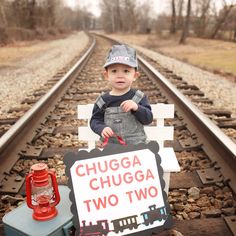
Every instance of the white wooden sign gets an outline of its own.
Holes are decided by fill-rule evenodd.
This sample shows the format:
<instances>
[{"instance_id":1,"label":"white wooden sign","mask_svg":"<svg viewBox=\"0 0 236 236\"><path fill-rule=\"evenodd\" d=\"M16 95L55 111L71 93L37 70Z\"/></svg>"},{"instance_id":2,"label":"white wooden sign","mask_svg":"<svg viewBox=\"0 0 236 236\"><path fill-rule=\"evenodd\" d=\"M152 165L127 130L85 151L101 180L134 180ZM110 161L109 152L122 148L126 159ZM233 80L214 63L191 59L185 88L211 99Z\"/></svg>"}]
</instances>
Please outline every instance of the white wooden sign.
<instances>
[{"instance_id":1,"label":"white wooden sign","mask_svg":"<svg viewBox=\"0 0 236 236\"><path fill-rule=\"evenodd\" d=\"M66 166L66 173L69 178L69 186L72 191L71 197L74 220L77 235L83 236L90 235L151 235L152 232L157 232L171 226L171 218L169 212L169 207L166 194L163 190L164 188L163 171L160 165L160 158L158 154L158 145L155 141L150 143L126 147L117 145L106 148L102 151L95 149L89 152L83 150L76 153L68 153L64 159Z\"/></svg>"}]
</instances>

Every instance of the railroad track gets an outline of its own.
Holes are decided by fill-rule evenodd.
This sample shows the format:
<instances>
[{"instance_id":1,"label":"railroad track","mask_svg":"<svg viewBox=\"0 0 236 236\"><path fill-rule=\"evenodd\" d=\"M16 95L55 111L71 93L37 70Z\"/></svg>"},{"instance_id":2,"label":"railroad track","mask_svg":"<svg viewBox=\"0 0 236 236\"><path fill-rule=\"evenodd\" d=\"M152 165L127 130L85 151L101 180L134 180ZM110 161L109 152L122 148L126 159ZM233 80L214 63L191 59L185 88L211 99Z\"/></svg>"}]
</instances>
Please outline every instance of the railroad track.
<instances>
[{"instance_id":1,"label":"railroad track","mask_svg":"<svg viewBox=\"0 0 236 236\"><path fill-rule=\"evenodd\" d=\"M174 229L185 235L229 235L235 232L235 223L236 219L235 210L236 204L234 196L236 189L236 177L234 171L236 166L235 155L236 150L235 143L189 102L184 95L177 90L180 83L174 86L162 75L156 69L157 65L147 63L147 58L139 58L142 79L136 81L134 86L146 92L151 103L163 102L175 104L176 112L175 119L167 122L175 126L175 141L165 144L173 146L181 167L181 173L173 173L171 177L169 199L171 210L175 223ZM64 171L63 154L69 151L73 151L86 146L86 144L78 141L77 134L78 126L83 124L77 120L77 104L93 103L98 94L109 89L101 76L101 71L105 56L112 43L107 39L96 36L96 45L94 40L89 49L77 63L36 103L21 118L16 120L2 136L0 140L0 166L1 216L24 200L25 193L24 188L24 177L32 164L41 161L46 162L50 168L56 168L58 182L62 184L68 183ZM174 74L162 68L163 72L173 79ZM170 231L165 231L160 235L170 235ZM176 77L178 81L182 80ZM189 224L185 223L187 219Z\"/></svg>"}]
</instances>

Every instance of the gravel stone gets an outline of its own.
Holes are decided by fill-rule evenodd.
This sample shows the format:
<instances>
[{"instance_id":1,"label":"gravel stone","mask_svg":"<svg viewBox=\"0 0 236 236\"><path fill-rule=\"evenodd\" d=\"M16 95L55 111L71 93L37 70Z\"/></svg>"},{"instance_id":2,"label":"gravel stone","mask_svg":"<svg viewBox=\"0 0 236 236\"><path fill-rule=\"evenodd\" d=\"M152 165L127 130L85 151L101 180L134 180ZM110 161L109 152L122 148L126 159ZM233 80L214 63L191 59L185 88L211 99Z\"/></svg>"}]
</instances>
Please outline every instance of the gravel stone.
<instances>
[{"instance_id":1,"label":"gravel stone","mask_svg":"<svg viewBox=\"0 0 236 236\"><path fill-rule=\"evenodd\" d=\"M178 204L180 203L176 203L175 205L174 203L174 209L178 211L180 211L184 210L185 207L184 206L182 203Z\"/></svg>"},{"instance_id":2,"label":"gravel stone","mask_svg":"<svg viewBox=\"0 0 236 236\"><path fill-rule=\"evenodd\" d=\"M207 218L211 218L209 217L213 218L216 217L220 217L222 212L221 210L217 209L213 209L211 210L207 210L203 212L203 215Z\"/></svg>"},{"instance_id":3,"label":"gravel stone","mask_svg":"<svg viewBox=\"0 0 236 236\"><path fill-rule=\"evenodd\" d=\"M192 198L196 200L197 199L199 199L200 195L200 189L196 187L193 187L188 190L189 198Z\"/></svg>"},{"instance_id":4,"label":"gravel stone","mask_svg":"<svg viewBox=\"0 0 236 236\"><path fill-rule=\"evenodd\" d=\"M201 215L199 212L190 212L189 214L189 218L192 219L199 219Z\"/></svg>"},{"instance_id":5,"label":"gravel stone","mask_svg":"<svg viewBox=\"0 0 236 236\"><path fill-rule=\"evenodd\" d=\"M184 235L180 232L176 230L172 230L171 232L171 236L182 236Z\"/></svg>"},{"instance_id":6,"label":"gravel stone","mask_svg":"<svg viewBox=\"0 0 236 236\"><path fill-rule=\"evenodd\" d=\"M235 209L233 208L222 208L222 213L227 216L231 216L235 214Z\"/></svg>"}]
</instances>

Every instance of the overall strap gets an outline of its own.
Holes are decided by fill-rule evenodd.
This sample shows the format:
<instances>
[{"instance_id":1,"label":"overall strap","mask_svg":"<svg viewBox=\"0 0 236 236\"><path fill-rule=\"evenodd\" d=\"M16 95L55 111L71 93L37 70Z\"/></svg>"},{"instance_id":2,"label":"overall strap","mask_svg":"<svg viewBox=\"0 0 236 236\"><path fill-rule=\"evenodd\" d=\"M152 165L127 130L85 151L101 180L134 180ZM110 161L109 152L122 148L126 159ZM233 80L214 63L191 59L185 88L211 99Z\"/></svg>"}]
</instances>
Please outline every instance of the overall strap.
<instances>
[{"instance_id":1,"label":"overall strap","mask_svg":"<svg viewBox=\"0 0 236 236\"><path fill-rule=\"evenodd\" d=\"M142 99L144 97L144 93L142 91L138 90L135 92L135 94L132 99L132 100L138 104Z\"/></svg>"},{"instance_id":2,"label":"overall strap","mask_svg":"<svg viewBox=\"0 0 236 236\"><path fill-rule=\"evenodd\" d=\"M101 95L96 99L95 103L101 110L105 104L106 104L102 97L102 95Z\"/></svg>"}]
</instances>

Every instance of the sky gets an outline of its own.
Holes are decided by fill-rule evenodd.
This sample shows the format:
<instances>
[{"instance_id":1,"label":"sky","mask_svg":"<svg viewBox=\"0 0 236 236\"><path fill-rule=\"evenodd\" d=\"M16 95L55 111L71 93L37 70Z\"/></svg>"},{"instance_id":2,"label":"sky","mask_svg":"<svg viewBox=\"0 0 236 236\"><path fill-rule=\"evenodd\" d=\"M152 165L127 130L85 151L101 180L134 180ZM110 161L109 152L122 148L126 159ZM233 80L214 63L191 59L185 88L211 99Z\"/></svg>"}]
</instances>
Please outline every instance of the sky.
<instances>
[{"instance_id":1,"label":"sky","mask_svg":"<svg viewBox=\"0 0 236 236\"><path fill-rule=\"evenodd\" d=\"M84 7L89 11L96 16L100 16L100 12L99 5L100 0L65 0L66 4L72 8L75 8L78 4L80 7ZM170 0L149 0L150 4L154 5L153 6L152 8L154 12L154 13L159 14L163 12L168 12L168 9L170 9ZM218 9L221 8L222 0L214 0L215 4L216 4ZM226 0L227 3L232 3L236 4L236 0ZM148 0L137 0L141 3L142 3Z\"/></svg>"}]
</instances>

